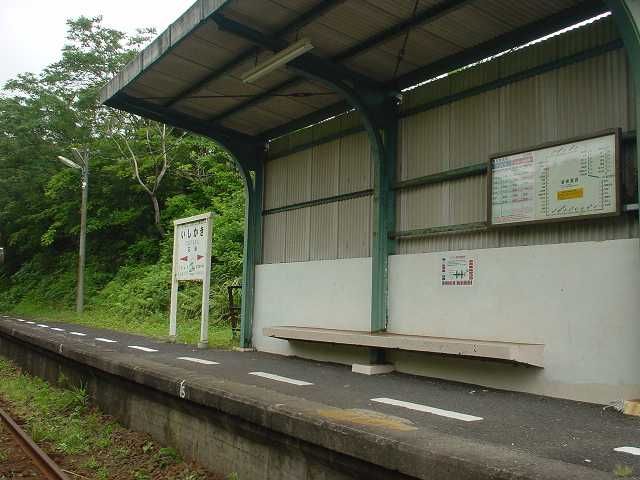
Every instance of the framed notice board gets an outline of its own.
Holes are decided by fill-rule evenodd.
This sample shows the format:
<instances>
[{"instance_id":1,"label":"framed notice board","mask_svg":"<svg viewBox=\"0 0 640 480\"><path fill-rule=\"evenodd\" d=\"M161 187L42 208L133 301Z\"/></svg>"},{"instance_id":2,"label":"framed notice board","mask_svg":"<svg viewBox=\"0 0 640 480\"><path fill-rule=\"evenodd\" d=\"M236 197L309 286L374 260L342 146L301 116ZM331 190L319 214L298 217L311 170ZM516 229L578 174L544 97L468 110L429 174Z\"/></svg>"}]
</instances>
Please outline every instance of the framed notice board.
<instances>
[{"instance_id":1,"label":"framed notice board","mask_svg":"<svg viewBox=\"0 0 640 480\"><path fill-rule=\"evenodd\" d=\"M615 129L588 136L550 143L528 149L494 155L490 157L488 172L488 223L493 226L525 224L602 216L619 215L621 210L620 179L620 129Z\"/></svg>"}]
</instances>

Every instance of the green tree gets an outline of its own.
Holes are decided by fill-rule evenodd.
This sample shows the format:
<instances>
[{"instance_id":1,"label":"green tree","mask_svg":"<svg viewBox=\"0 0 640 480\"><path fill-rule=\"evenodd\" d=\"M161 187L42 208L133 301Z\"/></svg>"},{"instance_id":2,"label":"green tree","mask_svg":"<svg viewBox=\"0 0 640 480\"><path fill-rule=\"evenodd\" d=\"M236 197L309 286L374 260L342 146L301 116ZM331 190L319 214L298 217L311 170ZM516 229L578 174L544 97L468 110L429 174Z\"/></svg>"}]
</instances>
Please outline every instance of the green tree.
<instances>
[{"instance_id":1,"label":"green tree","mask_svg":"<svg viewBox=\"0 0 640 480\"><path fill-rule=\"evenodd\" d=\"M0 244L7 251L7 262L0 270L0 305L27 299L34 302L70 304L73 298L75 252L79 226L79 180L77 172L61 166L54 160L57 155L68 155L71 147L86 148L90 151L91 169L89 192L87 299L102 304L123 302L121 311L158 312L165 310L168 296L171 248L169 235L162 237L171 227L171 219L211 210L215 212L213 285L219 289L225 284L238 282L242 266L244 195L242 182L229 156L212 141L98 105L98 94L101 87L133 57L154 32L146 28L131 36L104 26L101 17L69 19L67 40L60 59L37 74L23 74L8 82L0 95ZM137 290L136 307L126 303Z\"/></svg>"}]
</instances>

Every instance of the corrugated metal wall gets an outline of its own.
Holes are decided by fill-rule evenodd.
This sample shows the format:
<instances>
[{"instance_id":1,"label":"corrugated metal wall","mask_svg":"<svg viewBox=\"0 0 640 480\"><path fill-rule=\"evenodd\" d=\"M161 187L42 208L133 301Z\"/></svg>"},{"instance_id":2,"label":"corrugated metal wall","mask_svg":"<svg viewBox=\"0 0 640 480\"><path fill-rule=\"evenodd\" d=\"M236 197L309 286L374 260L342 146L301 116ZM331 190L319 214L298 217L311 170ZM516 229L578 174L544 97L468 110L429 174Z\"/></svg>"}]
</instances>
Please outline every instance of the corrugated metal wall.
<instances>
[{"instance_id":1,"label":"corrugated metal wall","mask_svg":"<svg viewBox=\"0 0 640 480\"><path fill-rule=\"evenodd\" d=\"M399 124L398 180L406 180L488 161L491 154L590 133L614 127L627 131L635 129L629 72L624 51L619 49L403 118ZM266 167L265 210L372 188L372 167L370 147L364 131L320 144L322 138L332 138L361 124L353 113L295 133L272 142ZM371 256L371 196L264 215L264 263L273 263ZM401 111L407 111L428 103L607 43L618 38L613 21L609 18L428 84L405 94ZM637 215L627 213L613 218L503 228L493 231L462 233L399 241L397 254L638 237ZM485 175L398 191L396 230L400 231L486 221L487 188ZM623 152L623 183L627 192L636 192L633 152L627 147ZM304 150L282 156L316 140L319 144Z\"/></svg>"},{"instance_id":2,"label":"corrugated metal wall","mask_svg":"<svg viewBox=\"0 0 640 480\"><path fill-rule=\"evenodd\" d=\"M635 129L629 85L630 79L624 50L620 49L592 58L401 119L398 171L398 180L405 180L487 161L490 154L531 146L545 142L587 134L614 127L627 131ZM635 215L625 214L614 218L514 227L492 231L399 240L398 253L412 253L522 245L627 238L638 236L638 222ZM407 109L446 96L606 43L618 37L611 20L607 19L589 26L435 82L409 94L403 107ZM487 193L486 176L481 175L398 192L397 231L410 230L485 221L487 216Z\"/></svg>"},{"instance_id":3,"label":"corrugated metal wall","mask_svg":"<svg viewBox=\"0 0 640 480\"><path fill-rule=\"evenodd\" d=\"M277 263L329 259L363 257L370 256L371 244L371 195L322 205L313 206L264 215L264 263ZM270 160L266 163L264 208L268 210L303 202L366 190L372 188L372 172L371 153L366 133L362 132L347 136L309 148L300 152ZM319 126L313 134L323 136L348 128L354 121L348 116ZM296 148L290 144L300 140L289 138L287 148Z\"/></svg>"}]
</instances>

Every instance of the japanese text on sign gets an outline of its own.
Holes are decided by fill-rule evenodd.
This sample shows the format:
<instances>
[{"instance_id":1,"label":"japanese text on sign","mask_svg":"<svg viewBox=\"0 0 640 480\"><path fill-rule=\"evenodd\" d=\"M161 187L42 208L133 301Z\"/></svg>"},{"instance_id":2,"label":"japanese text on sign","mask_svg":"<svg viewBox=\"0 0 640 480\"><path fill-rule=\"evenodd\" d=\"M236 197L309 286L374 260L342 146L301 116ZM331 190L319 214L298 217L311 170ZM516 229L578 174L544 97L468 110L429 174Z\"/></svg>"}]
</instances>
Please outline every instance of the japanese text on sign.
<instances>
[{"instance_id":1,"label":"japanese text on sign","mask_svg":"<svg viewBox=\"0 0 640 480\"><path fill-rule=\"evenodd\" d=\"M446 287L457 286L473 286L476 274L477 263L475 259L465 255L451 255L442 257L441 272L441 285Z\"/></svg>"},{"instance_id":2,"label":"japanese text on sign","mask_svg":"<svg viewBox=\"0 0 640 480\"><path fill-rule=\"evenodd\" d=\"M577 216L611 214L617 212L617 140L615 132L601 136L491 159L491 215L490 222L495 225L547 220Z\"/></svg>"},{"instance_id":3,"label":"japanese text on sign","mask_svg":"<svg viewBox=\"0 0 640 480\"><path fill-rule=\"evenodd\" d=\"M205 263L208 257L207 251L208 227L208 223L206 219L190 223L176 225L177 230L176 243L177 241L176 275L178 280L203 280L205 271Z\"/></svg>"}]
</instances>

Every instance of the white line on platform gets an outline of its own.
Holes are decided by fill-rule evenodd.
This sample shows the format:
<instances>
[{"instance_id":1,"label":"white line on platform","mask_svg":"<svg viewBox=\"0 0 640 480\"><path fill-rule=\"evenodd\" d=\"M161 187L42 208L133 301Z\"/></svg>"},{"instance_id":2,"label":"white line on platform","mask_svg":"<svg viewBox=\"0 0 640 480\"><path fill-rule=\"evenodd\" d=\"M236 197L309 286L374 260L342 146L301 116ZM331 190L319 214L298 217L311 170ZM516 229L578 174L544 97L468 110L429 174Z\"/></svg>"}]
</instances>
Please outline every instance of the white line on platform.
<instances>
[{"instance_id":1,"label":"white line on platform","mask_svg":"<svg viewBox=\"0 0 640 480\"><path fill-rule=\"evenodd\" d=\"M60 332L64 332L65 330L63 328L55 327L51 327L51 331L52 330Z\"/></svg>"},{"instance_id":2,"label":"white line on platform","mask_svg":"<svg viewBox=\"0 0 640 480\"><path fill-rule=\"evenodd\" d=\"M26 322L26 320L22 319L17 319L17 321L22 322Z\"/></svg>"},{"instance_id":3,"label":"white line on platform","mask_svg":"<svg viewBox=\"0 0 640 480\"><path fill-rule=\"evenodd\" d=\"M105 338L98 337L94 340L106 343L118 343L116 342L118 341Z\"/></svg>"},{"instance_id":4,"label":"white line on platform","mask_svg":"<svg viewBox=\"0 0 640 480\"><path fill-rule=\"evenodd\" d=\"M217 362L201 359L189 357L178 357L179 360L182 360L201 364L208 365L219 365L219 362Z\"/></svg>"},{"instance_id":5,"label":"white line on platform","mask_svg":"<svg viewBox=\"0 0 640 480\"><path fill-rule=\"evenodd\" d=\"M158 350L146 347L139 346L135 346L128 346L128 348L140 350L146 352L157 352Z\"/></svg>"},{"instance_id":6,"label":"white line on platform","mask_svg":"<svg viewBox=\"0 0 640 480\"><path fill-rule=\"evenodd\" d=\"M35 323L36 322L30 321L26 321L27 324L34 325Z\"/></svg>"},{"instance_id":7,"label":"white line on platform","mask_svg":"<svg viewBox=\"0 0 640 480\"><path fill-rule=\"evenodd\" d=\"M437 415L468 422L484 420L483 418L457 412L445 410L414 403L388 398L373 398L371 401L405 408L413 410Z\"/></svg>"},{"instance_id":8,"label":"white line on platform","mask_svg":"<svg viewBox=\"0 0 640 480\"><path fill-rule=\"evenodd\" d=\"M85 333L77 332L70 332L71 335L82 336L86 336L86 334Z\"/></svg>"},{"instance_id":9,"label":"white line on platform","mask_svg":"<svg viewBox=\"0 0 640 480\"><path fill-rule=\"evenodd\" d=\"M304 386L313 385L313 383L281 376L273 374L262 372L251 372L248 374L260 377L291 384L300 386Z\"/></svg>"},{"instance_id":10,"label":"white line on platform","mask_svg":"<svg viewBox=\"0 0 640 480\"><path fill-rule=\"evenodd\" d=\"M36 326L44 328L49 328L49 326L44 324L39 324Z\"/></svg>"},{"instance_id":11,"label":"white line on platform","mask_svg":"<svg viewBox=\"0 0 640 480\"><path fill-rule=\"evenodd\" d=\"M634 455L640 456L640 448L636 447L632 447L624 446L626 447L622 447L614 448L614 451L624 453L628 453Z\"/></svg>"}]
</instances>

